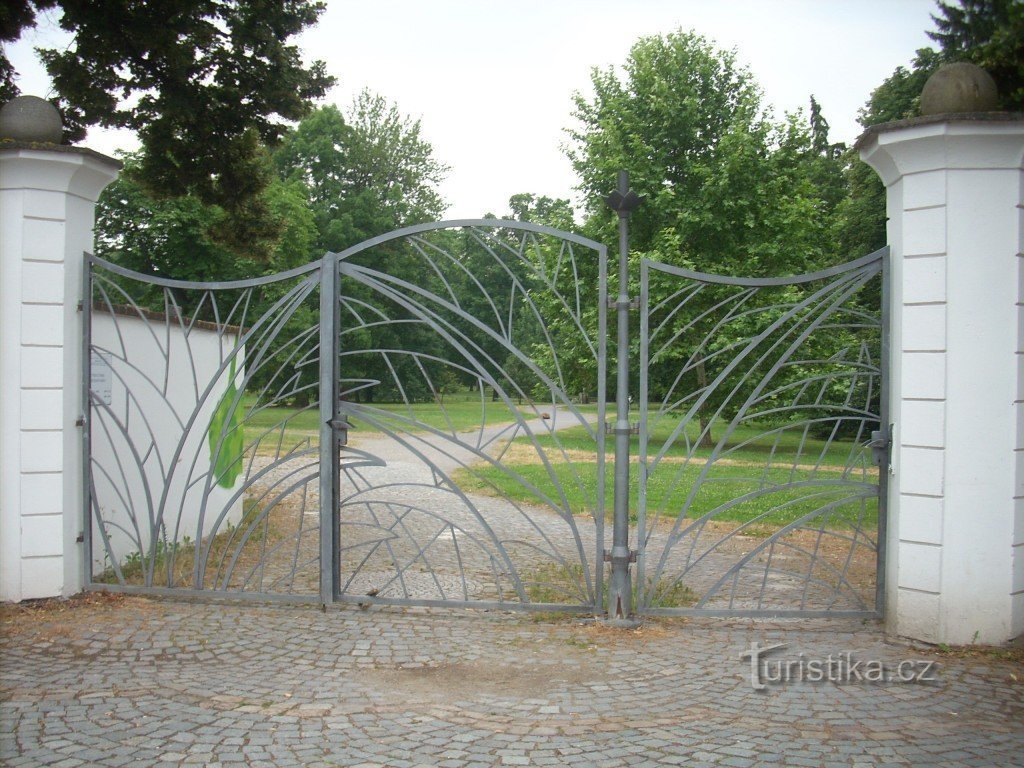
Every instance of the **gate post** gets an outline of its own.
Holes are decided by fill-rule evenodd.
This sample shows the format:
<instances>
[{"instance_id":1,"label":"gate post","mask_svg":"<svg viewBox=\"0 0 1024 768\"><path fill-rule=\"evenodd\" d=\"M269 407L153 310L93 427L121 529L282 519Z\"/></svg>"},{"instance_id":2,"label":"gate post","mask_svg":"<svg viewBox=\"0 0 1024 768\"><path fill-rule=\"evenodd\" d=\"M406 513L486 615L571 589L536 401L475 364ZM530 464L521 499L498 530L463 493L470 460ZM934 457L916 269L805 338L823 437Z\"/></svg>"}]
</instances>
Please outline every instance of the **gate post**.
<instances>
[{"instance_id":1,"label":"gate post","mask_svg":"<svg viewBox=\"0 0 1024 768\"><path fill-rule=\"evenodd\" d=\"M338 422L339 395L338 344L339 309L337 284L338 274L338 259L336 254L330 252L322 259L320 279L320 335L319 339L320 357L319 382L320 414L320 570L320 599L323 607L334 601L337 589L337 573L338 569L336 540L337 534L336 520L340 480Z\"/></svg>"},{"instance_id":2,"label":"gate post","mask_svg":"<svg viewBox=\"0 0 1024 768\"><path fill-rule=\"evenodd\" d=\"M935 115L871 127L857 143L862 159L879 173L887 189L888 237L892 252L890 404L894 426L890 483L886 610L889 632L934 643L1002 643L1024 632L1024 260L1024 164L1024 115L982 113Z\"/></svg>"},{"instance_id":3,"label":"gate post","mask_svg":"<svg viewBox=\"0 0 1024 768\"><path fill-rule=\"evenodd\" d=\"M0 109L0 601L71 595L81 590L84 569L82 537L83 447L78 423L82 415L82 315L77 309L82 290L83 252L93 250L94 205L101 191L116 178L121 162L84 148L59 145L62 129L58 113L50 103L36 97L21 96Z\"/></svg>"},{"instance_id":4,"label":"gate post","mask_svg":"<svg viewBox=\"0 0 1024 768\"><path fill-rule=\"evenodd\" d=\"M619 171L617 190L604 200L619 216L619 256L618 295L614 303L617 313L617 367L615 441L613 529L612 550L606 557L611 563L607 618L614 622L630 622L633 616L631 575L629 567L634 558L629 546L629 465L632 428L629 419L629 311L633 305L628 295L628 222L630 214L642 203L642 198L630 189L627 171Z\"/></svg>"}]
</instances>

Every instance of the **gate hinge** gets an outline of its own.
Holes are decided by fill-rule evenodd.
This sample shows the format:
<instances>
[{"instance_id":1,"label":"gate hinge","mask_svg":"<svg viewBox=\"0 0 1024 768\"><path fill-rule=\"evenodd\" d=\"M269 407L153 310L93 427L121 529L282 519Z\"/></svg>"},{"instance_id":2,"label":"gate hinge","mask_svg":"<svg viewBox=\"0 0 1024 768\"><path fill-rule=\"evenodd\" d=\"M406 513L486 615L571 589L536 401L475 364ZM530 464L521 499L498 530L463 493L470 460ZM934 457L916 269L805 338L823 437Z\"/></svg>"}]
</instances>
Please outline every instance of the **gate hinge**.
<instances>
[{"instance_id":1,"label":"gate hinge","mask_svg":"<svg viewBox=\"0 0 1024 768\"><path fill-rule=\"evenodd\" d=\"M630 550L627 560L628 563L637 563L638 552L637 550ZM613 558L611 550L605 549L603 551L603 562L612 562Z\"/></svg>"},{"instance_id":2,"label":"gate hinge","mask_svg":"<svg viewBox=\"0 0 1024 768\"><path fill-rule=\"evenodd\" d=\"M623 308L631 310L638 310L640 307L640 301L639 297L624 301L620 301L613 297L608 297L607 304L609 308L618 310Z\"/></svg>"},{"instance_id":3,"label":"gate hinge","mask_svg":"<svg viewBox=\"0 0 1024 768\"><path fill-rule=\"evenodd\" d=\"M348 431L355 428L344 418L328 420L327 424L336 434L339 445L347 445Z\"/></svg>"},{"instance_id":4,"label":"gate hinge","mask_svg":"<svg viewBox=\"0 0 1024 768\"><path fill-rule=\"evenodd\" d=\"M609 421L605 421L605 434L622 434L637 435L640 431L640 426L639 422L631 422L628 429L621 429L616 427L615 422Z\"/></svg>"},{"instance_id":5,"label":"gate hinge","mask_svg":"<svg viewBox=\"0 0 1024 768\"><path fill-rule=\"evenodd\" d=\"M85 417L84 416L80 416L76 419L75 423L75 427L84 427L86 423Z\"/></svg>"},{"instance_id":6,"label":"gate hinge","mask_svg":"<svg viewBox=\"0 0 1024 768\"><path fill-rule=\"evenodd\" d=\"M84 302L80 299L77 303L77 312L84 312Z\"/></svg>"},{"instance_id":7,"label":"gate hinge","mask_svg":"<svg viewBox=\"0 0 1024 768\"><path fill-rule=\"evenodd\" d=\"M892 424L882 430L871 431L870 439L867 445L872 451L873 462L880 467L887 461L892 443Z\"/></svg>"}]
</instances>

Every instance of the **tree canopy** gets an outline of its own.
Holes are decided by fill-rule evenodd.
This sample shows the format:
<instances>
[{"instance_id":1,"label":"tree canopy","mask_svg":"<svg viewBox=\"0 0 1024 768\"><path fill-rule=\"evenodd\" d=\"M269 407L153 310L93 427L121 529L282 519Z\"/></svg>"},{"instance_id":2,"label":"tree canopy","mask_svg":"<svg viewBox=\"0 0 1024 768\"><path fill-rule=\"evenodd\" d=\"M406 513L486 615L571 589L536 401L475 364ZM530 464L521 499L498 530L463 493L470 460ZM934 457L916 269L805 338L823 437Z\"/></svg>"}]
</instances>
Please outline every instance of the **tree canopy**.
<instances>
[{"instance_id":1,"label":"tree canopy","mask_svg":"<svg viewBox=\"0 0 1024 768\"><path fill-rule=\"evenodd\" d=\"M404 116L395 104L365 89L354 100L346 115L334 106L327 106L314 111L286 136L273 156L276 169L282 177L301 181L309 189L310 201L320 232L320 246L326 250L338 250L399 227L438 219L446 206L437 189L449 169L434 157L433 148L423 137L420 121Z\"/></svg>"},{"instance_id":2,"label":"tree canopy","mask_svg":"<svg viewBox=\"0 0 1024 768\"><path fill-rule=\"evenodd\" d=\"M16 41L40 11L59 7L61 28L73 34L73 42L66 50L44 49L39 52L54 85L70 141L82 138L86 126L120 127L136 131L144 148L131 170L151 196L166 198L191 194L204 203L219 206L247 228L267 212L252 205L270 179L261 169L261 144L274 145L292 121L302 118L333 83L322 62L304 65L298 48L287 41L317 20L325 4L308 0L262 0L258 2L180 0L172 4L116 2L109 0L13 0L0 13L0 41ZM16 72L0 50L0 102L17 95Z\"/></svg>"}]
</instances>

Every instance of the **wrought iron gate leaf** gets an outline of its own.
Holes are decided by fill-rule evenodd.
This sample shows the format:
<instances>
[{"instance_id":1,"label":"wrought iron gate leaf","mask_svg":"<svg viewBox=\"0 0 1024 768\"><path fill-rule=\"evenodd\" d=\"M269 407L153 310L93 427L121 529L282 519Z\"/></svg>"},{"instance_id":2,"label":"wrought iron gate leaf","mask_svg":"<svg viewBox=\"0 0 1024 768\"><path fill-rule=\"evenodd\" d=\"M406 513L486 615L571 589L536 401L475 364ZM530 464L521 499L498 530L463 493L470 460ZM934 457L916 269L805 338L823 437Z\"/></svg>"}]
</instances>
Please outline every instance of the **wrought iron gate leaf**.
<instances>
[{"instance_id":1,"label":"wrought iron gate leaf","mask_svg":"<svg viewBox=\"0 0 1024 768\"><path fill-rule=\"evenodd\" d=\"M869 434L885 422L884 401L879 399L883 336L882 316L855 304L872 281L882 281L884 251L840 267L794 278L740 279L692 272L651 261L642 263L641 370L641 484L638 507L640 610L644 612L743 614L875 614L878 610L879 536L870 530L884 524L884 473L879 477L870 460ZM656 401L651 396L652 385L662 388ZM677 601L659 604L668 595Z\"/></svg>"},{"instance_id":2,"label":"wrought iron gate leaf","mask_svg":"<svg viewBox=\"0 0 1024 768\"><path fill-rule=\"evenodd\" d=\"M523 222L471 219L404 228L280 275L236 282L194 283L138 274L91 256L86 259L84 365L87 581L93 588L158 593L344 602L602 610L605 586L607 308L629 312L628 296L609 303L606 248L581 236ZM647 260L640 265L639 474L636 502L636 609L640 613L875 615L880 609L885 476L869 458L887 418L884 390L886 329L873 292L884 281L886 253L880 252L840 267L794 278L740 279L693 272ZM451 404L452 389L471 392L479 415L470 425ZM621 453L627 431L620 416L613 429Z\"/></svg>"}]
</instances>

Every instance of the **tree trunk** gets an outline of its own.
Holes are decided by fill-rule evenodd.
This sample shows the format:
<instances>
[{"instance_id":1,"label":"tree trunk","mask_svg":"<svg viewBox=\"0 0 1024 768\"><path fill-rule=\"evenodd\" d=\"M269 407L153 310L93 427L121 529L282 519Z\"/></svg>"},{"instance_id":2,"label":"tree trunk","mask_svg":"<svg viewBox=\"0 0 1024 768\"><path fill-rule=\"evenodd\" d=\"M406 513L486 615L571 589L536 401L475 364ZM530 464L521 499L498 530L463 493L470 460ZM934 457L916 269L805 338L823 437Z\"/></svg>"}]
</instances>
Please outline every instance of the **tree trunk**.
<instances>
[{"instance_id":1,"label":"tree trunk","mask_svg":"<svg viewBox=\"0 0 1024 768\"><path fill-rule=\"evenodd\" d=\"M711 420L708 407L706 401L698 408L698 415L701 434L698 443L698 447L710 449L714 447L714 442L711 429ZM703 356L697 361L696 370L696 375L699 390L703 393L706 389L708 382L706 369Z\"/></svg>"}]
</instances>

